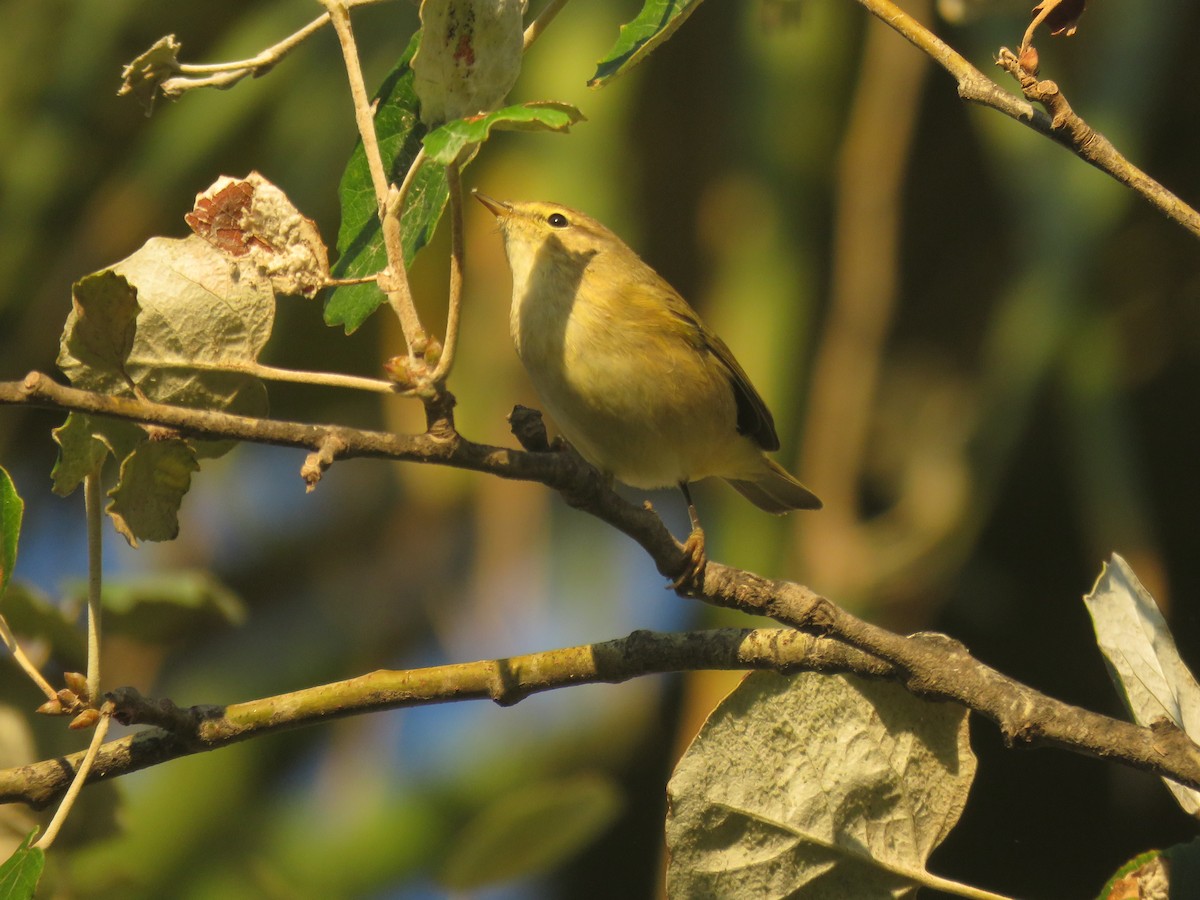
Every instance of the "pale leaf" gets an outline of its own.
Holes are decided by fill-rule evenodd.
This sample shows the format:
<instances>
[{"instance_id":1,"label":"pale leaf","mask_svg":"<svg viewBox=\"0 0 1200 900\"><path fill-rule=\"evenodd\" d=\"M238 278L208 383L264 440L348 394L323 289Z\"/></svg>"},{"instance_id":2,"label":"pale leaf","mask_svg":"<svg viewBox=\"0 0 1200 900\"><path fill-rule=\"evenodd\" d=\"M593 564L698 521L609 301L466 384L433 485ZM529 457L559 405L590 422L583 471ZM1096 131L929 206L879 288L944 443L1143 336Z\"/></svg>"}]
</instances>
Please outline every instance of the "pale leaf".
<instances>
[{"instance_id":1,"label":"pale leaf","mask_svg":"<svg viewBox=\"0 0 1200 900\"><path fill-rule=\"evenodd\" d=\"M522 0L424 0L421 5L422 28L420 46L412 61L413 87L420 101L421 120L431 126L494 109L504 100L519 75L523 47Z\"/></svg>"},{"instance_id":2,"label":"pale leaf","mask_svg":"<svg viewBox=\"0 0 1200 900\"><path fill-rule=\"evenodd\" d=\"M184 406L262 414L266 408L265 389L257 378L234 370L255 362L271 333L274 317L274 297L268 280L259 277L253 264L242 265L195 236L184 239L152 238L134 254L109 268L136 289L139 308L134 338L124 366L130 378L152 400ZM128 395L130 391L122 375L106 367L92 366L72 352L70 337L78 326L78 313L74 309L67 319L58 364L75 386L93 391Z\"/></svg>"},{"instance_id":3,"label":"pale leaf","mask_svg":"<svg viewBox=\"0 0 1200 900\"><path fill-rule=\"evenodd\" d=\"M196 234L232 257L246 259L256 265L278 294L313 296L327 283L329 275L328 251L314 222L300 213L283 191L255 171L241 179L222 176L204 192L197 195L193 211L185 216L185 220Z\"/></svg>"},{"instance_id":4,"label":"pale leaf","mask_svg":"<svg viewBox=\"0 0 1200 900\"><path fill-rule=\"evenodd\" d=\"M966 711L956 704L923 702L895 684L811 673L788 677L763 671L751 675L715 709L683 757L668 785L668 895L673 898L722 897L887 898L913 896L921 883L947 889L947 882L925 873L925 860L960 818L976 765L969 746Z\"/></svg>"},{"instance_id":5,"label":"pale leaf","mask_svg":"<svg viewBox=\"0 0 1200 900\"><path fill-rule=\"evenodd\" d=\"M151 114L162 84L179 73L180 69L178 58L182 46L173 35L167 35L126 65L122 73L123 84L118 91L118 96L133 94L143 106L147 115Z\"/></svg>"},{"instance_id":6,"label":"pale leaf","mask_svg":"<svg viewBox=\"0 0 1200 900\"><path fill-rule=\"evenodd\" d=\"M1164 717L1181 729L1194 741L1200 740L1200 686L1180 656L1171 633L1154 600L1122 557L1114 553L1084 602L1092 618L1098 644L1109 668L1109 672L1134 720L1145 727ZM1200 815L1200 793L1164 778L1166 784L1185 811L1194 816Z\"/></svg>"}]
</instances>

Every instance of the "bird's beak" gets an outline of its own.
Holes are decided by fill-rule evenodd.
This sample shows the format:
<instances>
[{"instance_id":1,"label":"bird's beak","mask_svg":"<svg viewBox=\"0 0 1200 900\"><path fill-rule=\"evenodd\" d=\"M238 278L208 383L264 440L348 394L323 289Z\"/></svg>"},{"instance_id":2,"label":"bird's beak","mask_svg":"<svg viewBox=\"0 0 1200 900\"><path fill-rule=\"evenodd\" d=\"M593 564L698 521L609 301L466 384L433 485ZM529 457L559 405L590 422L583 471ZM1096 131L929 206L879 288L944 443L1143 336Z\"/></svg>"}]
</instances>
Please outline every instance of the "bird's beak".
<instances>
[{"instance_id":1,"label":"bird's beak","mask_svg":"<svg viewBox=\"0 0 1200 900\"><path fill-rule=\"evenodd\" d=\"M503 218L511 214L512 210L511 206L505 202L497 200L479 192L478 190L473 190L472 193L474 197L492 213L499 218Z\"/></svg>"}]
</instances>

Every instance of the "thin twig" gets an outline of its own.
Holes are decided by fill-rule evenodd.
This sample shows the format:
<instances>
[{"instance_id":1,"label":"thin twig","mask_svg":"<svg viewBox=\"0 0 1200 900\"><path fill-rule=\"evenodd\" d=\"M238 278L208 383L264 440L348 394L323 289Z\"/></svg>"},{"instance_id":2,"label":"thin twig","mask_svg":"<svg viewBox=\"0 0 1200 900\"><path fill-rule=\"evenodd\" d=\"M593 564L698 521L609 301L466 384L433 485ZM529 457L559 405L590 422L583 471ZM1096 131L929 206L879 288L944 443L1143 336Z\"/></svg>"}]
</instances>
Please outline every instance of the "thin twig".
<instances>
[{"instance_id":1,"label":"thin twig","mask_svg":"<svg viewBox=\"0 0 1200 900\"><path fill-rule=\"evenodd\" d=\"M424 159L423 147L410 167L408 175L399 188L392 186L389 190L381 220L381 227L389 268L378 276L379 287L384 291L393 310L400 322L411 357L422 357L429 342L416 311L407 274L403 248L402 213L407 191ZM398 264L393 264L392 260L398 260Z\"/></svg>"},{"instance_id":2,"label":"thin twig","mask_svg":"<svg viewBox=\"0 0 1200 900\"><path fill-rule=\"evenodd\" d=\"M91 773L108 731L112 712L112 704L107 703L102 707L88 748L80 760L60 804L46 830L35 843L35 847L45 850L52 845L71 810L78 795ZM63 772L64 779L68 773Z\"/></svg>"},{"instance_id":3,"label":"thin twig","mask_svg":"<svg viewBox=\"0 0 1200 900\"><path fill-rule=\"evenodd\" d=\"M245 367L213 366L218 370L242 371L266 379L283 382L308 384L321 386L347 388L380 393L394 393L397 385L386 380L341 373L295 370L255 363Z\"/></svg>"},{"instance_id":4,"label":"thin twig","mask_svg":"<svg viewBox=\"0 0 1200 900\"><path fill-rule=\"evenodd\" d=\"M96 704L100 695L101 660L100 656L101 626L102 551L103 499L99 465L95 470L84 477L85 511L87 526L88 572L87 593L87 703Z\"/></svg>"},{"instance_id":5,"label":"thin twig","mask_svg":"<svg viewBox=\"0 0 1200 900\"><path fill-rule=\"evenodd\" d=\"M330 20L329 13L324 13L295 32L250 58L208 64L186 63L175 63L172 71L180 73L164 79L157 86L164 96L176 99L191 90L212 87L225 90L246 78L264 75L311 36L322 29ZM390 0L347 0L347 6L359 6L385 2ZM174 41L173 35L158 42ZM118 93L129 93L128 86ZM132 74L127 67L126 76Z\"/></svg>"},{"instance_id":6,"label":"thin twig","mask_svg":"<svg viewBox=\"0 0 1200 900\"><path fill-rule=\"evenodd\" d=\"M890 0L856 0L864 7L920 49L956 79L960 98L999 111L1064 146L1082 159L1135 191L1165 215L1195 236L1200 238L1200 214L1126 159L1107 139L1082 123L1077 116L1068 121L1059 121L1036 107L1027 99L1019 98L1004 90L921 24ZM1053 93L1064 103L1054 82L1044 82L1053 87Z\"/></svg>"},{"instance_id":7,"label":"thin twig","mask_svg":"<svg viewBox=\"0 0 1200 900\"><path fill-rule=\"evenodd\" d=\"M177 97L189 90L206 87L227 88L246 77L265 74L293 50L329 23L329 14L325 13L274 45L247 59L211 64L180 64L178 69L181 75L167 79L161 84L161 89L167 97Z\"/></svg>"},{"instance_id":8,"label":"thin twig","mask_svg":"<svg viewBox=\"0 0 1200 900\"><path fill-rule=\"evenodd\" d=\"M378 280L400 322L411 356L421 357L427 344L427 338L415 308L400 239L400 217L402 206L390 202L395 193L389 182L379 145L374 120L374 108L366 87L347 4L342 0L320 0L327 10L339 40L354 106L356 121L374 191L388 258L388 271L380 275Z\"/></svg>"},{"instance_id":9,"label":"thin twig","mask_svg":"<svg viewBox=\"0 0 1200 900\"><path fill-rule=\"evenodd\" d=\"M3 615L0 615L0 637L13 655L14 659L28 676L46 696L50 700L55 702L58 698L58 694L24 652Z\"/></svg>"},{"instance_id":10,"label":"thin twig","mask_svg":"<svg viewBox=\"0 0 1200 900\"><path fill-rule=\"evenodd\" d=\"M365 82L346 0L322 0L338 37L342 51L347 78L352 96L357 127L366 152L366 158L378 209L382 210L387 197L389 183L379 147L374 122L374 111Z\"/></svg>"},{"instance_id":11,"label":"thin twig","mask_svg":"<svg viewBox=\"0 0 1200 900\"><path fill-rule=\"evenodd\" d=\"M523 37L523 50L527 51L536 41L566 4L568 0L551 0L547 4L525 30Z\"/></svg>"},{"instance_id":12,"label":"thin twig","mask_svg":"<svg viewBox=\"0 0 1200 900\"><path fill-rule=\"evenodd\" d=\"M435 384L442 384L448 376L453 364L456 347L461 308L465 249L462 200L461 178L457 164L451 163L446 169L451 219L451 244L448 307L446 333L440 359L430 380Z\"/></svg>"}]
</instances>

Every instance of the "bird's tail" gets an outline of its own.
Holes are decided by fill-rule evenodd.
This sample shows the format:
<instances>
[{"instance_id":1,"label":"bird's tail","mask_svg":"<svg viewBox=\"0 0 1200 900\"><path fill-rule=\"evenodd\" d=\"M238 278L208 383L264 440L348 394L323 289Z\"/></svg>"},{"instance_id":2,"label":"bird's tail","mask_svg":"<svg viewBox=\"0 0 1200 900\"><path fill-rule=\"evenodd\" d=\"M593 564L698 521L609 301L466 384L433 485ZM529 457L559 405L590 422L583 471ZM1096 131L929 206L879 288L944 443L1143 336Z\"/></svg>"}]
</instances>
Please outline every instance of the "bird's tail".
<instances>
[{"instance_id":1,"label":"bird's tail","mask_svg":"<svg viewBox=\"0 0 1200 900\"><path fill-rule=\"evenodd\" d=\"M795 509L816 510L822 508L822 502L790 474L772 460L764 456L762 470L751 480L727 479L728 483L751 502L766 512L780 515Z\"/></svg>"}]
</instances>

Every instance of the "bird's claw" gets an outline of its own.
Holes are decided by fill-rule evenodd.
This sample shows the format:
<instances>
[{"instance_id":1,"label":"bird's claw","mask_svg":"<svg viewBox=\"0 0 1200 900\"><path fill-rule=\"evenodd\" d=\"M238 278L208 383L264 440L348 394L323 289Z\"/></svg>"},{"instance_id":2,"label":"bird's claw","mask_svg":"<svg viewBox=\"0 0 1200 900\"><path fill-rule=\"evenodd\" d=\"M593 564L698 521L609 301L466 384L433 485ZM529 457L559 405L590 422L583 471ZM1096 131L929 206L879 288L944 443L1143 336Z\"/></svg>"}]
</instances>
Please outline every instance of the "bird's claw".
<instances>
[{"instance_id":1,"label":"bird's claw","mask_svg":"<svg viewBox=\"0 0 1200 900\"><path fill-rule=\"evenodd\" d=\"M687 596L699 594L702 590L707 559L705 548L705 537L702 529L697 525L692 530L683 546L683 551L685 559L683 568L673 581L670 586L676 593Z\"/></svg>"}]
</instances>

